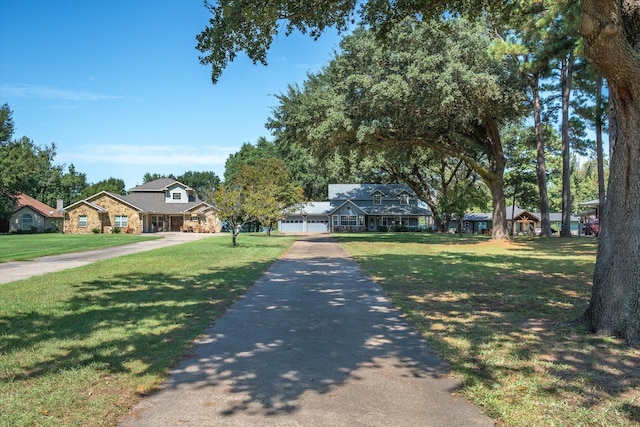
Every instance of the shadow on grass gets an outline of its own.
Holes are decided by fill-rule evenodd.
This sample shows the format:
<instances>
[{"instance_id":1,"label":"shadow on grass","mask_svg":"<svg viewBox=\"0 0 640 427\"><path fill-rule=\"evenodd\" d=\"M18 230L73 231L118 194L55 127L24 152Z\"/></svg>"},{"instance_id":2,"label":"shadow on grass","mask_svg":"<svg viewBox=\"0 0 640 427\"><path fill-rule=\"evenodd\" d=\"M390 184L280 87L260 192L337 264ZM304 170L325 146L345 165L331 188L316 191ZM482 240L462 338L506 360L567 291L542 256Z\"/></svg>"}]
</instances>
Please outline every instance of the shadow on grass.
<instances>
[{"instance_id":1,"label":"shadow on grass","mask_svg":"<svg viewBox=\"0 0 640 427\"><path fill-rule=\"evenodd\" d=\"M57 307L56 314L46 315L36 312L29 312L0 317L5 334L0 341L0 352L5 353L36 349L44 358L24 369L22 374L9 374L12 381L26 380L68 369L77 369L90 364L98 364L110 372L131 372L133 364L139 375L164 373L171 364L176 362L199 334L252 284L242 280L251 269L257 277L272 262L256 262L243 267L243 275L237 274L237 269L213 269L189 276L184 274L116 274L105 279L88 280L74 285L74 296Z\"/></svg>"},{"instance_id":2,"label":"shadow on grass","mask_svg":"<svg viewBox=\"0 0 640 427\"><path fill-rule=\"evenodd\" d=\"M589 302L595 245L594 240L532 239L514 241L508 252L492 254L474 248L478 242L470 241L468 250L442 250L421 254L408 246L405 254L358 255L357 260L372 276L377 277L394 301L430 340L439 353L452 363L454 371L463 376L467 387L482 383L485 387L508 386L515 376L543 377L541 392L562 400L572 393L579 405L595 407L611 396L634 402L640 397L640 354L619 341L588 334L577 321ZM616 409L635 422L640 406L634 403L626 403ZM343 238L341 234L338 240L360 243L370 238L357 236ZM433 242L430 235L424 239L419 236L406 242L412 244ZM397 243L405 238L392 237Z\"/></svg>"}]
</instances>

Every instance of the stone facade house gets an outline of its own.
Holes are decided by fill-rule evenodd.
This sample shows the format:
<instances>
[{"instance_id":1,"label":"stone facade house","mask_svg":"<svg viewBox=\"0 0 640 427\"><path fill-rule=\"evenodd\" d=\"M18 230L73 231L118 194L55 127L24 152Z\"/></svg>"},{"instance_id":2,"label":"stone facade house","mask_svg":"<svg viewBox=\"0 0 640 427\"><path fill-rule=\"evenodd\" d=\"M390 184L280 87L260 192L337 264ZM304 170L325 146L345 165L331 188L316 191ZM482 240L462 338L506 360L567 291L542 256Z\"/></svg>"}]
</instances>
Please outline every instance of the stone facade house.
<instances>
[{"instance_id":1,"label":"stone facade house","mask_svg":"<svg viewBox=\"0 0 640 427\"><path fill-rule=\"evenodd\" d=\"M220 232L221 222L214 207L198 199L193 189L173 179L161 178L132 188L127 196L103 191L64 208L64 232L69 234L110 233L117 231L136 234L171 231L180 232Z\"/></svg>"},{"instance_id":2,"label":"stone facade house","mask_svg":"<svg viewBox=\"0 0 640 427\"><path fill-rule=\"evenodd\" d=\"M430 228L432 224L432 214L425 204L419 200L414 192L406 184L329 184L328 189L329 201L311 202L293 207L279 223L279 231L284 232L329 232L352 231L381 231L397 229L413 230L423 228Z\"/></svg>"},{"instance_id":3,"label":"stone facade house","mask_svg":"<svg viewBox=\"0 0 640 427\"><path fill-rule=\"evenodd\" d=\"M8 232L53 232L60 231L62 227L63 215L59 210L63 207L53 208L25 194L19 194L16 199L15 208L8 221Z\"/></svg>"}]
</instances>

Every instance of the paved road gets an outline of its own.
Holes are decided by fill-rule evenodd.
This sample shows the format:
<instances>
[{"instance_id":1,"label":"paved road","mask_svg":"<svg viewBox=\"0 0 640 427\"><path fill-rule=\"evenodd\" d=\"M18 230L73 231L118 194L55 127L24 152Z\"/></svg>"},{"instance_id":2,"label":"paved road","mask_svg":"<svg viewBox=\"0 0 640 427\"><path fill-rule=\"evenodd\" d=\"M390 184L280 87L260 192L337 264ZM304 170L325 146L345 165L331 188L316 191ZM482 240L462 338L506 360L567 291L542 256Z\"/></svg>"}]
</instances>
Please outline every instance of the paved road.
<instances>
[{"instance_id":1,"label":"paved road","mask_svg":"<svg viewBox=\"0 0 640 427\"><path fill-rule=\"evenodd\" d=\"M493 426L493 421L455 393L459 383L447 376L447 366L432 354L416 332L391 305L380 287L370 280L340 246L328 236L307 236L296 242L284 257L276 262L224 316L217 321L197 343L192 355L173 369L170 378L161 391L144 399L123 423L122 427L161 426L389 426Z\"/></svg>"},{"instance_id":2,"label":"paved road","mask_svg":"<svg viewBox=\"0 0 640 427\"><path fill-rule=\"evenodd\" d=\"M22 279L28 278L46 273L82 266L96 261L139 252L170 246L205 237L220 236L222 234L180 233L157 233L163 238L114 247L74 253L42 257L29 261L24 261L0 263L0 284Z\"/></svg>"}]
</instances>

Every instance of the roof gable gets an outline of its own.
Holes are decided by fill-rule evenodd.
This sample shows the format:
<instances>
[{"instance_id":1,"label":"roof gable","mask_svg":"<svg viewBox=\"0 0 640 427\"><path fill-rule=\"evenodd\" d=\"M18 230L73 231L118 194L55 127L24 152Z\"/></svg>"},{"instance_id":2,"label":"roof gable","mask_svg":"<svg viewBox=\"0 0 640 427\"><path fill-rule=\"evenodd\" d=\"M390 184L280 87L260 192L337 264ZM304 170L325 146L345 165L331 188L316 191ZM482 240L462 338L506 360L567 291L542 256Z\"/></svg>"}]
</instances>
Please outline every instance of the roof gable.
<instances>
[{"instance_id":1,"label":"roof gable","mask_svg":"<svg viewBox=\"0 0 640 427\"><path fill-rule=\"evenodd\" d=\"M102 191L87 198L68 206L62 210L66 212L73 209L77 206L81 204L85 204L100 212L106 212L108 210L93 202L97 199L105 195L111 198L116 200L121 203L125 204L134 209L138 211L142 211L144 210L127 200L125 196L110 192L106 191Z\"/></svg>"},{"instance_id":2,"label":"roof gable","mask_svg":"<svg viewBox=\"0 0 640 427\"><path fill-rule=\"evenodd\" d=\"M96 194L86 199L88 201L94 200L105 195L122 203L127 205L132 208L139 211L143 211L144 209L127 199L127 196L105 191Z\"/></svg>"},{"instance_id":3,"label":"roof gable","mask_svg":"<svg viewBox=\"0 0 640 427\"><path fill-rule=\"evenodd\" d=\"M130 192L163 192L178 186L183 188L186 190L194 190L186 185L174 179L170 178L160 178L137 186L130 189Z\"/></svg>"},{"instance_id":4,"label":"roof gable","mask_svg":"<svg viewBox=\"0 0 640 427\"><path fill-rule=\"evenodd\" d=\"M400 199L400 194L405 193L415 197L415 193L411 190L409 186L405 184L329 184L328 189L328 195L330 200L371 200L374 194L381 194L387 199Z\"/></svg>"},{"instance_id":5,"label":"roof gable","mask_svg":"<svg viewBox=\"0 0 640 427\"><path fill-rule=\"evenodd\" d=\"M99 212L106 212L108 211L104 208L96 204L91 202L87 199L83 199L64 208L63 210L64 212L68 212L83 204L86 205Z\"/></svg>"},{"instance_id":6,"label":"roof gable","mask_svg":"<svg viewBox=\"0 0 640 427\"><path fill-rule=\"evenodd\" d=\"M341 211L346 207L347 210L351 212L352 215L364 215L367 213L351 200L348 200L343 203L334 209L329 213L334 214Z\"/></svg>"}]
</instances>

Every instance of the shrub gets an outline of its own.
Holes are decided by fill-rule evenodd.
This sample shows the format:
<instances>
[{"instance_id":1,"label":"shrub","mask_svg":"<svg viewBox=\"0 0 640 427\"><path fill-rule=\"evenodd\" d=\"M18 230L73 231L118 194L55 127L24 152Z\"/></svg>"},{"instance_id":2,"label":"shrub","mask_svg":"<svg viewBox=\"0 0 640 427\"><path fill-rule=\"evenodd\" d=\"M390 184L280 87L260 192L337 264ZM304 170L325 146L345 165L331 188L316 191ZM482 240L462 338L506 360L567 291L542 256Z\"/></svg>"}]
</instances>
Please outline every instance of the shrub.
<instances>
[{"instance_id":1,"label":"shrub","mask_svg":"<svg viewBox=\"0 0 640 427\"><path fill-rule=\"evenodd\" d=\"M121 232L121 228L119 227L115 227L112 229L112 233L117 234L119 234Z\"/></svg>"},{"instance_id":2,"label":"shrub","mask_svg":"<svg viewBox=\"0 0 640 427\"><path fill-rule=\"evenodd\" d=\"M98 228L92 228L92 233L96 234L100 234L100 229Z\"/></svg>"}]
</instances>

